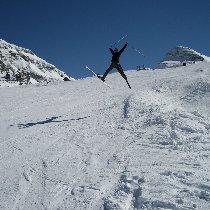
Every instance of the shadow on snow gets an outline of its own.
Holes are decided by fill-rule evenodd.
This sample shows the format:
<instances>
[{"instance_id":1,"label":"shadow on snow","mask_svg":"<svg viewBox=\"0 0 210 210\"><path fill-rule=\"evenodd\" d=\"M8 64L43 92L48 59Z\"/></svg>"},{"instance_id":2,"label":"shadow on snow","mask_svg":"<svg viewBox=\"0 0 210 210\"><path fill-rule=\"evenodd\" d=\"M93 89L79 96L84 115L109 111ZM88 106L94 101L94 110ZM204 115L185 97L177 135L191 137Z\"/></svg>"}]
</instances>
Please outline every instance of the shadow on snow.
<instances>
[{"instance_id":1,"label":"shadow on snow","mask_svg":"<svg viewBox=\"0 0 210 210\"><path fill-rule=\"evenodd\" d=\"M25 124L21 123L18 124L18 128L21 129L31 127L37 125L42 125L50 123L54 123L67 122L71 121L80 120L87 118L88 117L82 117L70 119L64 120L56 120L62 116L57 116L59 117L54 117L48 118L44 120L36 122L32 122L28 123ZM13 126L12 124L11 126Z\"/></svg>"}]
</instances>

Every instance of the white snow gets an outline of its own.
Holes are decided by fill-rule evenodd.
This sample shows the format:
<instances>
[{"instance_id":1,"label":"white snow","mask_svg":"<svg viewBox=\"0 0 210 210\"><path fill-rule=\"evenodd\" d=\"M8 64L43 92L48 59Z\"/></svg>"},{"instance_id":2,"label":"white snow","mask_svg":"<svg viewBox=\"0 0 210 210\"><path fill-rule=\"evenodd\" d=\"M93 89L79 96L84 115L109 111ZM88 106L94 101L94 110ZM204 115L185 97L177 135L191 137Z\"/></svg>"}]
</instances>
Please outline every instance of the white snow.
<instances>
[{"instance_id":1,"label":"white snow","mask_svg":"<svg viewBox=\"0 0 210 210\"><path fill-rule=\"evenodd\" d=\"M166 53L165 58L159 64L157 68L167 68L183 66L183 65L197 63L201 61L203 61L210 62L210 57L208 57L188 47L181 46L177 46Z\"/></svg>"},{"instance_id":2,"label":"white snow","mask_svg":"<svg viewBox=\"0 0 210 210\"><path fill-rule=\"evenodd\" d=\"M46 85L39 84L0 89L0 210L35 210L39 209L62 210L114 210L161 209L182 210L191 209L206 210L210 209L210 165L209 161L210 149L210 64L206 62L175 68L150 71L125 71L132 87L131 91L118 73L108 75L106 82L113 88L109 88L96 78L92 77L72 82L59 82Z\"/></svg>"},{"instance_id":3,"label":"white snow","mask_svg":"<svg viewBox=\"0 0 210 210\"><path fill-rule=\"evenodd\" d=\"M30 75L30 83L35 84L33 83L41 82L62 81L66 77L70 80L76 80L73 78L69 77L62 71L57 68L53 65L40 58L34 54L31 50L27 49L8 43L0 38L0 87L5 87L3 86L11 87L11 86L19 84L19 82L15 83L16 79L16 75L21 73L22 78L24 78L24 73L28 72ZM10 75L10 81L6 82L8 81L3 80L2 73L6 73L7 71ZM21 84L24 83L22 80ZM13 85L10 84L12 81Z\"/></svg>"}]
</instances>

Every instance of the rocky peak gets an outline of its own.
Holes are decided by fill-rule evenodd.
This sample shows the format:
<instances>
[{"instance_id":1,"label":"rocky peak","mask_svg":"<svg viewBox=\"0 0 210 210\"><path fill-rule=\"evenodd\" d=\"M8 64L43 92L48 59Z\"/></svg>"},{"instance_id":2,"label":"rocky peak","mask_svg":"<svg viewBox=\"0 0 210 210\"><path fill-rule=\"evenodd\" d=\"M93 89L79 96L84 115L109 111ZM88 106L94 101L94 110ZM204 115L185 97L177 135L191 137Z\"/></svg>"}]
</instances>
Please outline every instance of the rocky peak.
<instances>
[{"instance_id":1,"label":"rocky peak","mask_svg":"<svg viewBox=\"0 0 210 210\"><path fill-rule=\"evenodd\" d=\"M188 47L178 46L174 48L167 53L164 59L166 61L170 61L168 60L174 61L178 61L182 62L187 61L204 61L205 59L201 54L190 48Z\"/></svg>"},{"instance_id":2,"label":"rocky peak","mask_svg":"<svg viewBox=\"0 0 210 210\"><path fill-rule=\"evenodd\" d=\"M68 78L70 80L74 80L73 78L69 77L62 71L57 68L53 65L40 58L34 54L31 50L27 49L8 43L0 38L0 74L2 74L4 79L4 75L9 74L10 76L10 80L15 82L17 74L18 75L25 75L30 74L30 82L33 83L41 82L45 81L49 82L50 81L61 81L65 78Z\"/></svg>"},{"instance_id":3,"label":"rocky peak","mask_svg":"<svg viewBox=\"0 0 210 210\"><path fill-rule=\"evenodd\" d=\"M166 68L180 66L185 65L190 63L194 63L204 61L210 61L210 58L197 52L194 50L188 47L181 46L177 46L169 51L170 52L166 53L165 58L160 63L158 67L159 68Z\"/></svg>"}]
</instances>

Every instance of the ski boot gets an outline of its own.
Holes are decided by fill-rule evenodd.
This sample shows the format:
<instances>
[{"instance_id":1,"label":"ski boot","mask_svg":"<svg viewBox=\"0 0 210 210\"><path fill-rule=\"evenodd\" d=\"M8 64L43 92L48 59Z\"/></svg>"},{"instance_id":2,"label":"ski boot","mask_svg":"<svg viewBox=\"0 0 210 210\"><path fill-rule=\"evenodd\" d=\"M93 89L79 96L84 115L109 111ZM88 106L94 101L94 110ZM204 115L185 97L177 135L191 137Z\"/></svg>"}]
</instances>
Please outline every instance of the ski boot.
<instances>
[{"instance_id":1,"label":"ski boot","mask_svg":"<svg viewBox=\"0 0 210 210\"><path fill-rule=\"evenodd\" d=\"M104 77L98 74L97 73L97 77L103 81L104 83L105 81Z\"/></svg>"}]
</instances>

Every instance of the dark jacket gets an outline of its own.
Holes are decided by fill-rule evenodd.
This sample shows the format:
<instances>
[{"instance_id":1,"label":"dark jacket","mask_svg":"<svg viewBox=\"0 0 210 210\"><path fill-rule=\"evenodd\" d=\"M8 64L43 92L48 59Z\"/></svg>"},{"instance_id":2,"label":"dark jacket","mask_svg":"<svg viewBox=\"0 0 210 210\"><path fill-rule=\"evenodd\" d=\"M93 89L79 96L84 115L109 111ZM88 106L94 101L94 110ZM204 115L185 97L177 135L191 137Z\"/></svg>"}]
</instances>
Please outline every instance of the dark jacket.
<instances>
[{"instance_id":1,"label":"dark jacket","mask_svg":"<svg viewBox=\"0 0 210 210\"><path fill-rule=\"evenodd\" d=\"M119 59L121 54L127 46L127 43L126 43L123 48L119 51L118 52L114 52L114 50L110 48L109 48L112 54L112 58L111 62L118 63L119 63Z\"/></svg>"}]
</instances>

